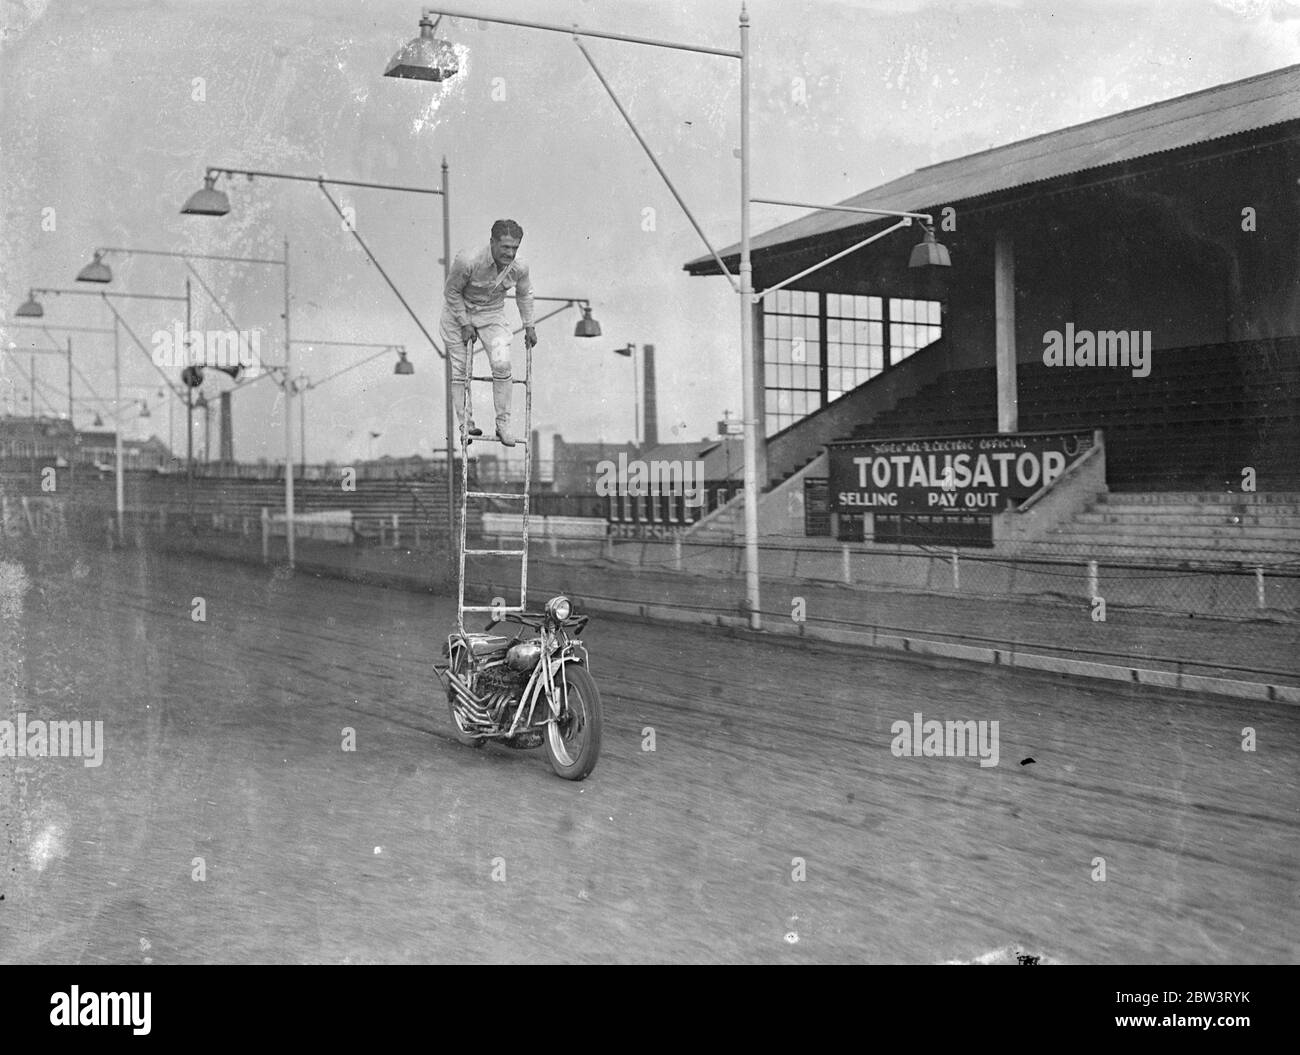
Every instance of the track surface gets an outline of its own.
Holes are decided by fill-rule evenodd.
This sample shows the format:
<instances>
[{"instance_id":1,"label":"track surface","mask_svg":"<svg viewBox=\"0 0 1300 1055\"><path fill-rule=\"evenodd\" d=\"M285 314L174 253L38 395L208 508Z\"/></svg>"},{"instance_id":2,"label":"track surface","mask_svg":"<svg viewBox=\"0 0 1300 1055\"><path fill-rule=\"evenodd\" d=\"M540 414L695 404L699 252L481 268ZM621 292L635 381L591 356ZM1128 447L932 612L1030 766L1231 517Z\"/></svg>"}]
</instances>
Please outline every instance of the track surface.
<instances>
[{"instance_id":1,"label":"track surface","mask_svg":"<svg viewBox=\"0 0 1300 1055\"><path fill-rule=\"evenodd\" d=\"M1052 962L1294 962L1300 949L1300 710L1197 698L879 654L766 641L596 617L585 636L606 707L604 754L592 778L578 785L554 778L542 752L460 748L429 666L452 620L447 599L275 573L234 564L131 553L70 555L35 566L0 561L0 718L104 720L104 764L90 769L74 758L0 760L0 960L11 962L942 962L1022 949ZM890 753L893 721L924 718L999 721L999 765L982 768L974 758L901 758ZM1255 729L1257 751L1241 750L1244 726ZM206 622L191 619L193 598L205 599ZM345 726L355 730L356 751L342 751Z\"/></svg>"}]
</instances>

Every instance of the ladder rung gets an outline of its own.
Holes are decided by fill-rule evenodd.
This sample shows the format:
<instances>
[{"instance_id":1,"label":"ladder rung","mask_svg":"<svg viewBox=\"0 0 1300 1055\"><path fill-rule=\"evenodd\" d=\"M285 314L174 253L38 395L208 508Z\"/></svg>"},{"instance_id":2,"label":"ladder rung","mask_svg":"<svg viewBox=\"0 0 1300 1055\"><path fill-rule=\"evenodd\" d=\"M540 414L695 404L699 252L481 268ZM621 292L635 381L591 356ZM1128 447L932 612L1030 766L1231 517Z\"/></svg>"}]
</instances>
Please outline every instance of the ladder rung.
<instances>
[{"instance_id":1,"label":"ladder rung","mask_svg":"<svg viewBox=\"0 0 1300 1055\"><path fill-rule=\"evenodd\" d=\"M527 551L522 549L517 550L497 549L464 549L465 555L525 555Z\"/></svg>"},{"instance_id":2,"label":"ladder rung","mask_svg":"<svg viewBox=\"0 0 1300 1055\"><path fill-rule=\"evenodd\" d=\"M523 612L525 609L521 606L462 606L461 611L464 613L500 613Z\"/></svg>"},{"instance_id":3,"label":"ladder rung","mask_svg":"<svg viewBox=\"0 0 1300 1055\"><path fill-rule=\"evenodd\" d=\"M477 442L494 442L499 443L501 442L498 436L485 434L480 436L470 437L469 442L471 444ZM518 437L515 441L515 445L525 447L529 445L529 441Z\"/></svg>"},{"instance_id":4,"label":"ladder rung","mask_svg":"<svg viewBox=\"0 0 1300 1055\"><path fill-rule=\"evenodd\" d=\"M484 492L466 491L466 497L506 498L513 499L526 499L528 496L522 493L514 492Z\"/></svg>"},{"instance_id":5,"label":"ladder rung","mask_svg":"<svg viewBox=\"0 0 1300 1055\"><path fill-rule=\"evenodd\" d=\"M489 375L490 376L471 376L471 381L490 382L495 381L496 379ZM513 384L527 385L528 381L525 379L511 378Z\"/></svg>"}]
</instances>

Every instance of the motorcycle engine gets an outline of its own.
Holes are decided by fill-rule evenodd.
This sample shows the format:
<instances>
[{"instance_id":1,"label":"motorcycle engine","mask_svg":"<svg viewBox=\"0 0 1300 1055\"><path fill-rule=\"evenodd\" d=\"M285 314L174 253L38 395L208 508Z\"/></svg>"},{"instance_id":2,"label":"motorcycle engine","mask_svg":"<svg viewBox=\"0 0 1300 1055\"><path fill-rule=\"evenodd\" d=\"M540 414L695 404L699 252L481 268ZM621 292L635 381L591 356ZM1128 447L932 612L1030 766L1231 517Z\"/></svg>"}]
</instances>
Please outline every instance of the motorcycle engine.
<instances>
[{"instance_id":1,"label":"motorcycle engine","mask_svg":"<svg viewBox=\"0 0 1300 1055\"><path fill-rule=\"evenodd\" d=\"M487 708L494 721L501 721L507 707L518 701L528 680L527 673L514 670L505 665L491 667L481 672L476 681L476 691L487 701Z\"/></svg>"}]
</instances>

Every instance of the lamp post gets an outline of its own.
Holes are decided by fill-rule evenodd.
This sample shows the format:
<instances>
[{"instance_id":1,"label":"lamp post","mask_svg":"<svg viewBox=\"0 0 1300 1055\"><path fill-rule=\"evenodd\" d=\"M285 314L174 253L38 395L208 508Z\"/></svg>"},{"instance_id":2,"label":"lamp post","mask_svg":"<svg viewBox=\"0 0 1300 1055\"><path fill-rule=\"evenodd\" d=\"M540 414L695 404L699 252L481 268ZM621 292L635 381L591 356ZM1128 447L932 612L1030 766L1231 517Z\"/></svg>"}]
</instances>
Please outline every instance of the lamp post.
<instances>
[{"instance_id":1,"label":"lamp post","mask_svg":"<svg viewBox=\"0 0 1300 1055\"><path fill-rule=\"evenodd\" d=\"M633 445L639 449L640 425L640 405L639 382L635 343L629 342L625 348L618 348L613 350L615 354L626 357L630 357L633 369L634 387L634 422Z\"/></svg>"},{"instance_id":2,"label":"lamp post","mask_svg":"<svg viewBox=\"0 0 1300 1055\"><path fill-rule=\"evenodd\" d=\"M44 307L37 299L37 294L58 296L65 295L96 296L103 300L114 316L113 336L114 358L115 400L120 404L121 377L119 331L123 319L109 299L110 295L107 291L97 291L43 287L34 287L29 292L28 299L16 310L15 315L22 318L44 318ZM116 431L116 506L118 539L122 542L124 529L124 484L122 472L121 432L119 427ZM188 334L191 309L191 295L190 284L187 279L185 296L114 292L110 296L125 299L182 302L186 304L187 330ZM191 453L188 487L189 512L192 521L192 457ZM192 427L188 430L192 449Z\"/></svg>"},{"instance_id":3,"label":"lamp post","mask_svg":"<svg viewBox=\"0 0 1300 1055\"><path fill-rule=\"evenodd\" d=\"M259 258L123 247L97 247L92 252L92 261L78 272L76 281L106 285L113 281L112 269L103 259L111 254L156 256L183 259L188 270L212 298L218 309L235 330L240 331L228 312L190 262L195 259L224 262L280 266L285 269L287 286L288 258L288 246L286 241L284 259ZM195 404L188 384L186 388L187 433L192 433L193 426L192 412ZM190 465L189 473L192 479L192 440L187 440L187 461ZM169 446L173 438L174 428L169 404ZM190 313L187 306L186 341L191 327ZM202 378L200 372L194 377Z\"/></svg>"},{"instance_id":4,"label":"lamp post","mask_svg":"<svg viewBox=\"0 0 1300 1055\"><path fill-rule=\"evenodd\" d=\"M745 431L745 523L746 605L751 628L761 629L757 539L757 440L756 396L753 383L752 328L749 180L750 161L748 11L742 6L740 17L740 50L723 49L562 25L489 16L442 7L422 9L421 35L396 54L385 75L440 81L457 73L450 44L433 38L436 25L431 16L461 18L560 33L571 36L678 203L740 297L742 369ZM741 91L740 151L741 251L738 281L727 269L698 223L582 42L581 37L600 38L739 60Z\"/></svg>"},{"instance_id":5,"label":"lamp post","mask_svg":"<svg viewBox=\"0 0 1300 1055\"><path fill-rule=\"evenodd\" d=\"M444 285L451 265L450 256L448 166L445 157L442 162L442 186L438 188L411 187L259 170L250 170L224 166L210 166L206 168L203 187L187 200L181 211L189 215L224 216L230 209L228 196L214 186L218 178L238 175L314 183L325 197L435 351L445 359L447 458L447 492L449 541L455 535L454 484L452 478L453 413L451 403L450 361L406 300L342 209L326 187L343 186L421 194L433 194L442 196ZM290 419L292 398L287 249L286 241L285 284L285 334L286 356L285 366L286 434L286 512L289 565L294 564L293 523L293 464Z\"/></svg>"},{"instance_id":6,"label":"lamp post","mask_svg":"<svg viewBox=\"0 0 1300 1055\"><path fill-rule=\"evenodd\" d=\"M306 480L305 434L305 418L306 414L305 393L373 360L395 352L399 358L394 367L394 374L404 376L414 375L414 367L407 357L407 352L404 344L383 344L326 340L297 340L295 344L311 347L324 346L363 348L378 348L382 350L313 382L301 372L295 390L301 401L299 409L301 430L300 439L303 475Z\"/></svg>"},{"instance_id":7,"label":"lamp post","mask_svg":"<svg viewBox=\"0 0 1300 1055\"><path fill-rule=\"evenodd\" d=\"M2 329L41 329L51 344L54 351L40 350L46 354L65 354L67 362L68 396L68 417L72 433L72 441L73 447L69 461L69 482L75 484L76 472L75 472L77 437L75 422L73 418L73 381L74 367L71 335L66 338L66 350L61 348L50 330L55 329L67 334L82 333L111 334L111 329L102 327L50 326L40 323L17 323L11 322L3 325ZM90 387L83 374L83 383Z\"/></svg>"},{"instance_id":8,"label":"lamp post","mask_svg":"<svg viewBox=\"0 0 1300 1055\"><path fill-rule=\"evenodd\" d=\"M744 445L744 514L746 605L751 628L761 629L757 526L758 483L757 479L758 427L753 340L753 314L758 301L753 292L750 225L751 203L765 200L750 197L751 173L749 15L743 3L739 17L739 50L722 49L569 26L498 17L443 7L422 9L421 35L396 54L385 75L442 81L458 72L453 47L446 41L433 37L441 17L463 18L570 35L641 146L740 299ZM736 59L740 68L740 247L738 276L733 276L709 240L580 38L598 38ZM926 263L946 265L947 250L938 253L926 248L923 259L913 252L913 267ZM935 243L931 228L924 244Z\"/></svg>"}]
</instances>

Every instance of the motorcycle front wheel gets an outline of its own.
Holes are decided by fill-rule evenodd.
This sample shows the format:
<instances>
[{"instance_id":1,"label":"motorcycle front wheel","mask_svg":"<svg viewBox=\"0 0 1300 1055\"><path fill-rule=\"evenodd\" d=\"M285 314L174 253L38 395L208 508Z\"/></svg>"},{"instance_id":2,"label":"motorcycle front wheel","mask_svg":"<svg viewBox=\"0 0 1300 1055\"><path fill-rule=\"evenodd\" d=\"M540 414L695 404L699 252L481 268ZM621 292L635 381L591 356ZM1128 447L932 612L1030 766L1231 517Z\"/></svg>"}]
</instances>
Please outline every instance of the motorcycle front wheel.
<instances>
[{"instance_id":1,"label":"motorcycle front wheel","mask_svg":"<svg viewBox=\"0 0 1300 1055\"><path fill-rule=\"evenodd\" d=\"M547 725L546 749L553 770L561 778L577 781L586 778L595 767L600 751L603 723L602 705L594 680L585 668L575 663L567 663L555 675L555 688L559 697L560 713L556 720Z\"/></svg>"}]
</instances>

